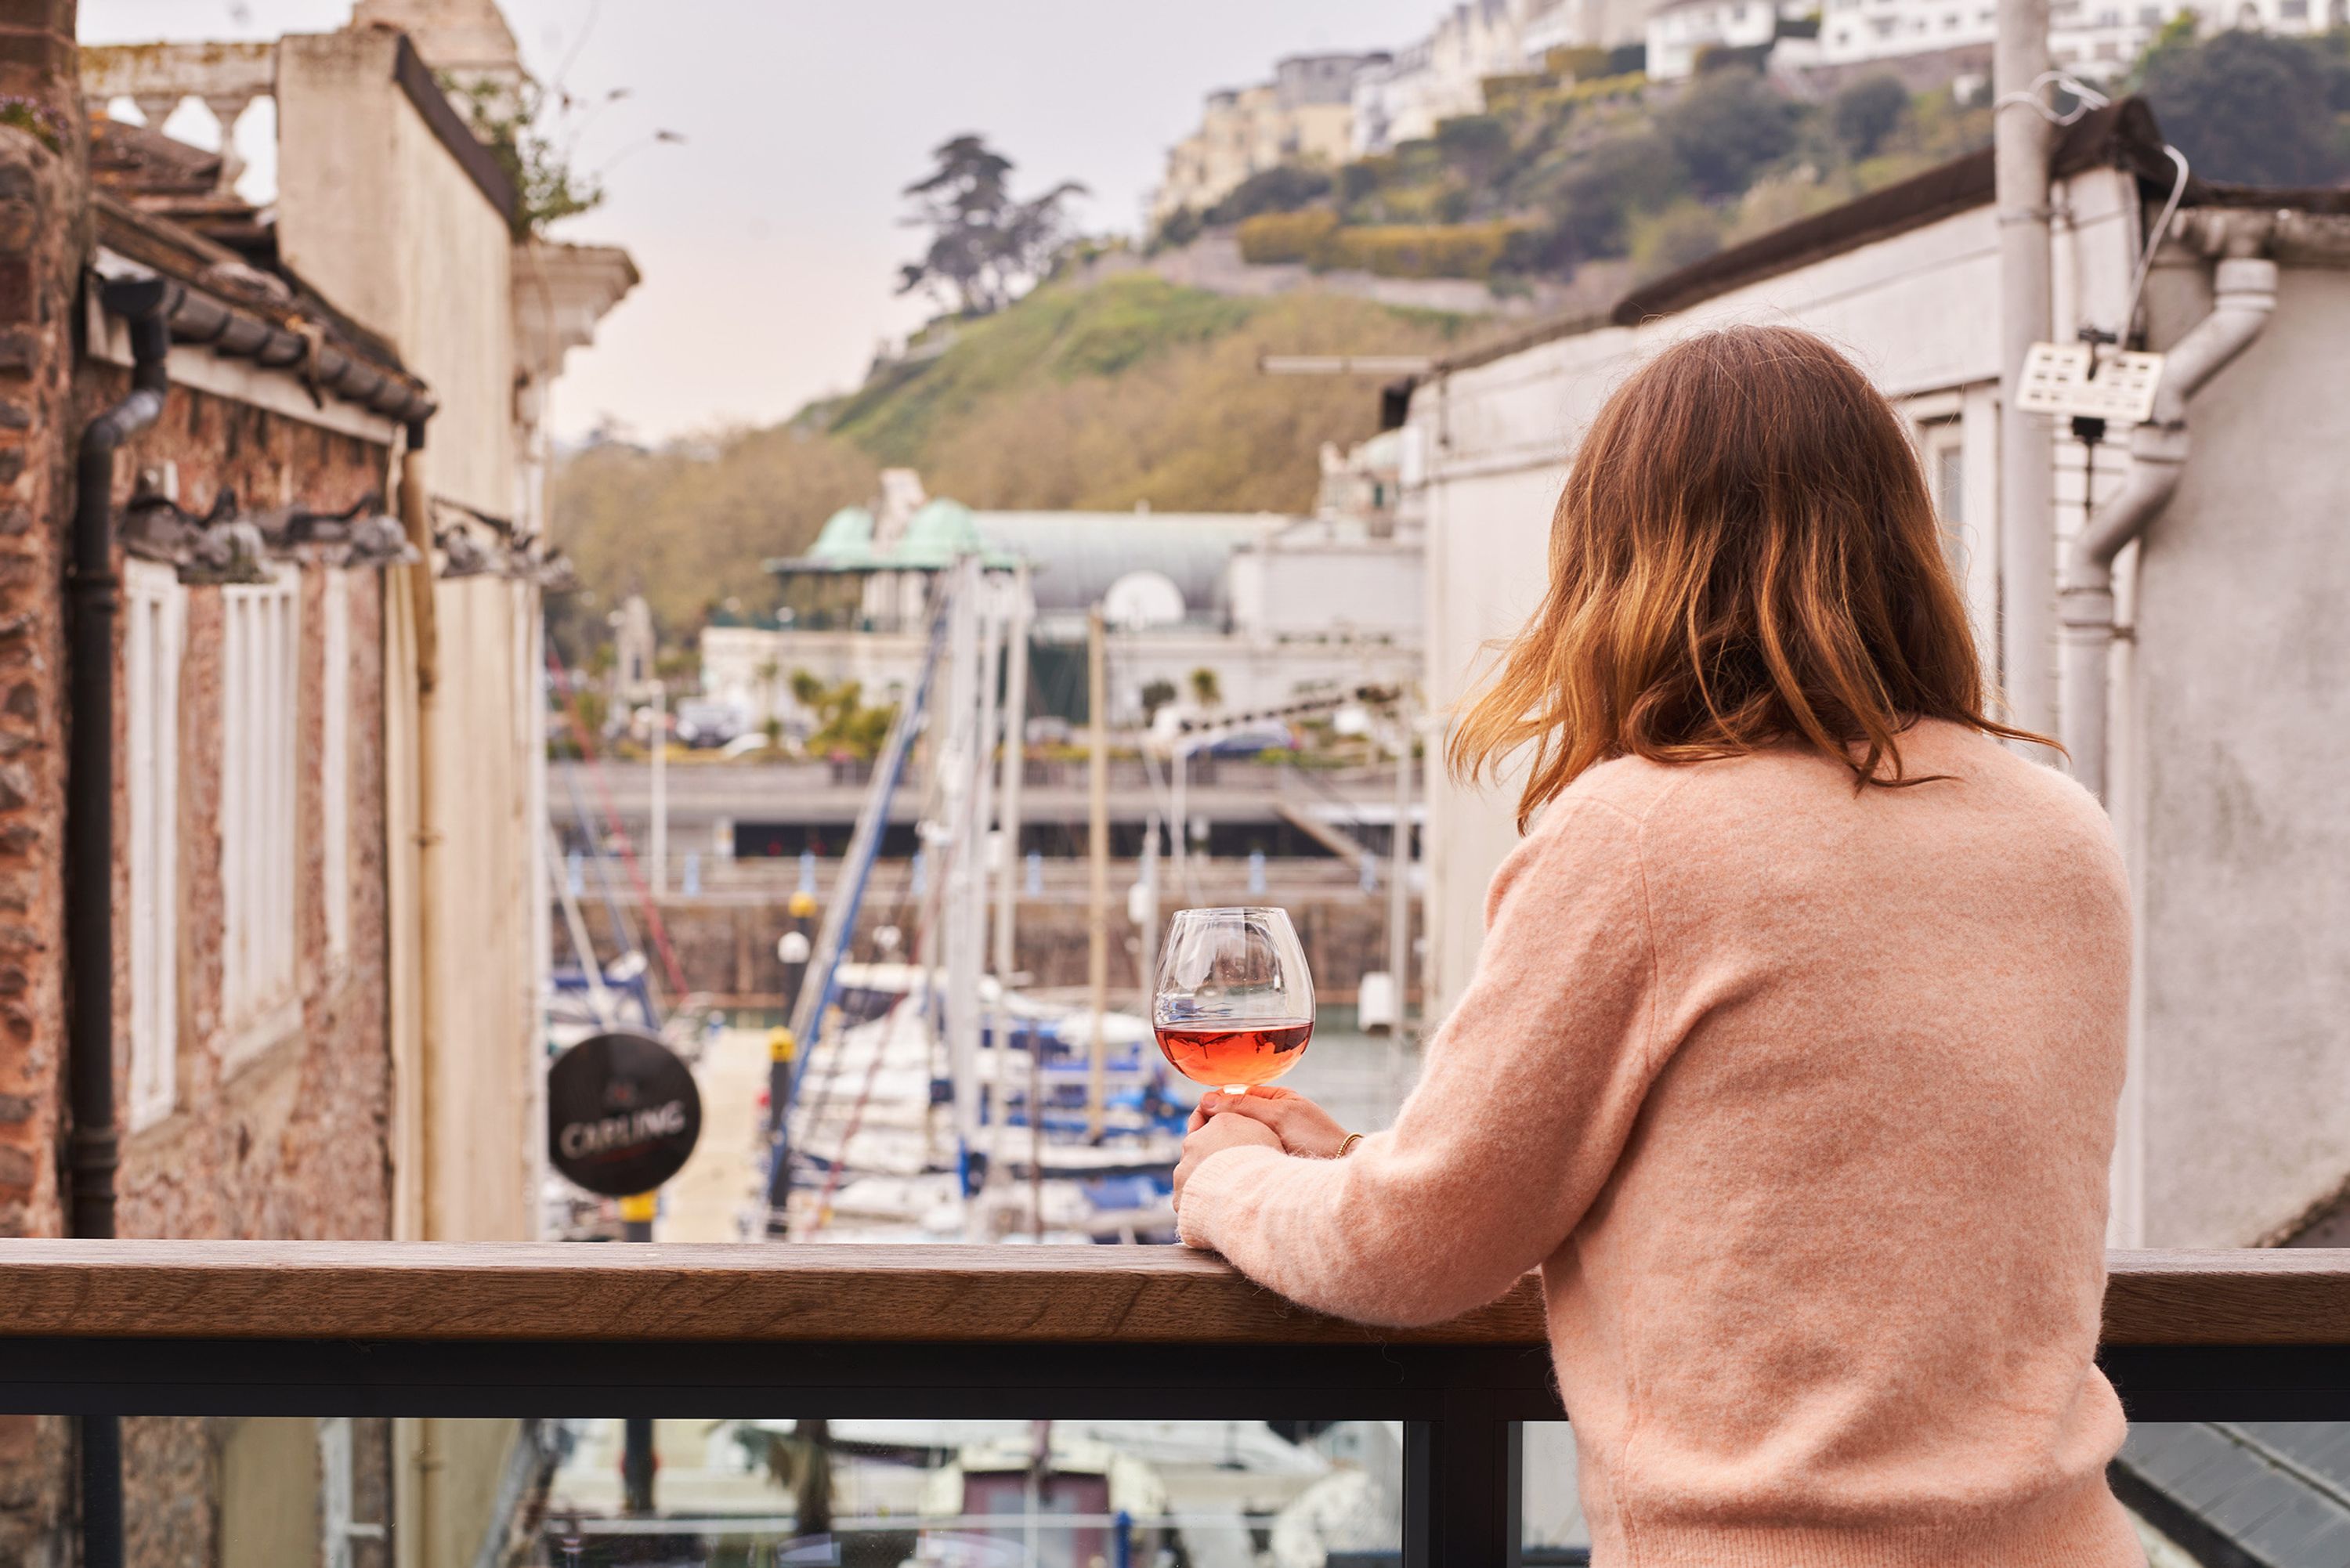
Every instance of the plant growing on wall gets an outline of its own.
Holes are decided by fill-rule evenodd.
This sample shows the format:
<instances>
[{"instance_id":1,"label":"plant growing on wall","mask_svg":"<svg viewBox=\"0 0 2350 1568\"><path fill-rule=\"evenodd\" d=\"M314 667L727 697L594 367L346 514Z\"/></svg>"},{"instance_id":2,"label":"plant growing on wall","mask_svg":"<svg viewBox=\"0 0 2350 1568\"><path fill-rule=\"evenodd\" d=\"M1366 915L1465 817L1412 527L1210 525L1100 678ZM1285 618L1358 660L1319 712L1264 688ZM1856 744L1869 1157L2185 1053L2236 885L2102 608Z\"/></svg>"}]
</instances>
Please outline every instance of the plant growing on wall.
<instances>
[{"instance_id":1,"label":"plant growing on wall","mask_svg":"<svg viewBox=\"0 0 2350 1568\"><path fill-rule=\"evenodd\" d=\"M577 164L577 136L600 109L628 97L627 88L615 88L589 105L559 86L549 88L526 76L516 87L485 78L463 83L443 74L441 85L467 115L474 134L511 180L518 195L512 225L516 241L540 236L555 223L596 209L605 198L604 178L611 167L643 145L682 142L677 132L660 129L592 171Z\"/></svg>"},{"instance_id":2,"label":"plant growing on wall","mask_svg":"<svg viewBox=\"0 0 2350 1568\"><path fill-rule=\"evenodd\" d=\"M47 109L29 99L11 94L0 96L0 123L26 132L33 136L53 153L60 151L62 140L57 119Z\"/></svg>"}]
</instances>

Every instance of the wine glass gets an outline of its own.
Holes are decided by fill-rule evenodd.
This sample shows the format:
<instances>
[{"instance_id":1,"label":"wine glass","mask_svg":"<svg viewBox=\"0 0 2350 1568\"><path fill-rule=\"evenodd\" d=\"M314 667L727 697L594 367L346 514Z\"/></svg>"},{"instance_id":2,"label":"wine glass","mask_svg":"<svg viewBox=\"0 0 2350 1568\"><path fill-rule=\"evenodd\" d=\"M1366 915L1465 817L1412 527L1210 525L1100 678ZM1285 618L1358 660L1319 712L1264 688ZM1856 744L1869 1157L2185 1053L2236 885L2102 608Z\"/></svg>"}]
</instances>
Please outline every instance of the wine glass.
<instances>
[{"instance_id":1,"label":"wine glass","mask_svg":"<svg viewBox=\"0 0 2350 1568\"><path fill-rule=\"evenodd\" d=\"M1197 1083L1236 1096L1281 1076L1300 1060L1314 1030L1315 1005L1311 977L1298 938L1285 911L1273 908L1218 908L1182 909L1170 921L1158 973L1152 1019L1157 1043L1171 1066Z\"/></svg>"}]
</instances>

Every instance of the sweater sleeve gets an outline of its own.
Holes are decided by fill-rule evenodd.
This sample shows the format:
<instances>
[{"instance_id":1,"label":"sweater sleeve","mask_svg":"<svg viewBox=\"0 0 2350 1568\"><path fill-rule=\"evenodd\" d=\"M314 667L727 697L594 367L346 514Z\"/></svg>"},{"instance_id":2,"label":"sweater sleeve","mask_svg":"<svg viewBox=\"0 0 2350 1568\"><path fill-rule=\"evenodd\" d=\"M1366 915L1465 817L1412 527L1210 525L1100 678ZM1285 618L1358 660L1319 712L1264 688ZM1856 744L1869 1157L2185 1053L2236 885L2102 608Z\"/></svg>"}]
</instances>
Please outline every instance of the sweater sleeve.
<instances>
[{"instance_id":1,"label":"sweater sleeve","mask_svg":"<svg viewBox=\"0 0 2350 1568\"><path fill-rule=\"evenodd\" d=\"M1587 799L1562 801L1501 867L1488 893L1485 940L1471 986L1428 1046L1422 1076L1390 1129L1367 1137L1345 1159L1309 1159L1256 1147L1228 1149L1204 1161L1185 1186L1178 1222L1185 1243L1219 1251L1253 1279L1308 1307L1367 1323L1405 1326L1440 1322L1494 1299L1557 1249L1577 1225L1615 1167L1650 1083L1659 997L1637 823L1612 805Z\"/></svg>"}]
</instances>

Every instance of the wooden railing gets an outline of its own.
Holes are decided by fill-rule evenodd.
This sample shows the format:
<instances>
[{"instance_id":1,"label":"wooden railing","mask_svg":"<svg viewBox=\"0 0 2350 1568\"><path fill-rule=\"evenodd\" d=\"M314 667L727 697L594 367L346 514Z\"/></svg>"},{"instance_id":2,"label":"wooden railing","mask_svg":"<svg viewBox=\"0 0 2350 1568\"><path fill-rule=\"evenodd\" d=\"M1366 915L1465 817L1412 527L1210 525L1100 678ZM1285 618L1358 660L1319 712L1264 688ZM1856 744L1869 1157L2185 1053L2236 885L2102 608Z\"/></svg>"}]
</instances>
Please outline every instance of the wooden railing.
<instances>
[{"instance_id":1,"label":"wooden railing","mask_svg":"<svg viewBox=\"0 0 2350 1568\"><path fill-rule=\"evenodd\" d=\"M785 1408L834 1416L1398 1419L1406 1423L1406 1563L1425 1566L1507 1563L1516 1552L1516 1424L1560 1417L1534 1281L1454 1323L1410 1331L1367 1329L1302 1310L1252 1284L1218 1260L1176 1248L501 1245L0 1241L0 1413L741 1417ZM2136 1419L2350 1419L2350 1251L2114 1253L2105 1314L2103 1361Z\"/></svg>"}]
</instances>

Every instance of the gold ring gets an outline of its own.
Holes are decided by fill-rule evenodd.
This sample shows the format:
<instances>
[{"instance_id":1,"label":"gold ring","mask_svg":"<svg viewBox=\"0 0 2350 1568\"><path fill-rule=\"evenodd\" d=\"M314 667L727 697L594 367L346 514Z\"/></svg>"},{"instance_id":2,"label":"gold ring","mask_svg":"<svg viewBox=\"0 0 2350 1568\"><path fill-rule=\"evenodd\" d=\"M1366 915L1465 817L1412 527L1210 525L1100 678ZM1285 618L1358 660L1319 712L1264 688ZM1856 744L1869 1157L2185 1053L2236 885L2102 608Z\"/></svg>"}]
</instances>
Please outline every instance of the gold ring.
<instances>
[{"instance_id":1,"label":"gold ring","mask_svg":"<svg viewBox=\"0 0 2350 1568\"><path fill-rule=\"evenodd\" d=\"M1350 1153L1355 1146L1365 1138L1366 1134L1358 1131L1350 1133L1343 1140L1336 1158L1344 1158Z\"/></svg>"}]
</instances>

